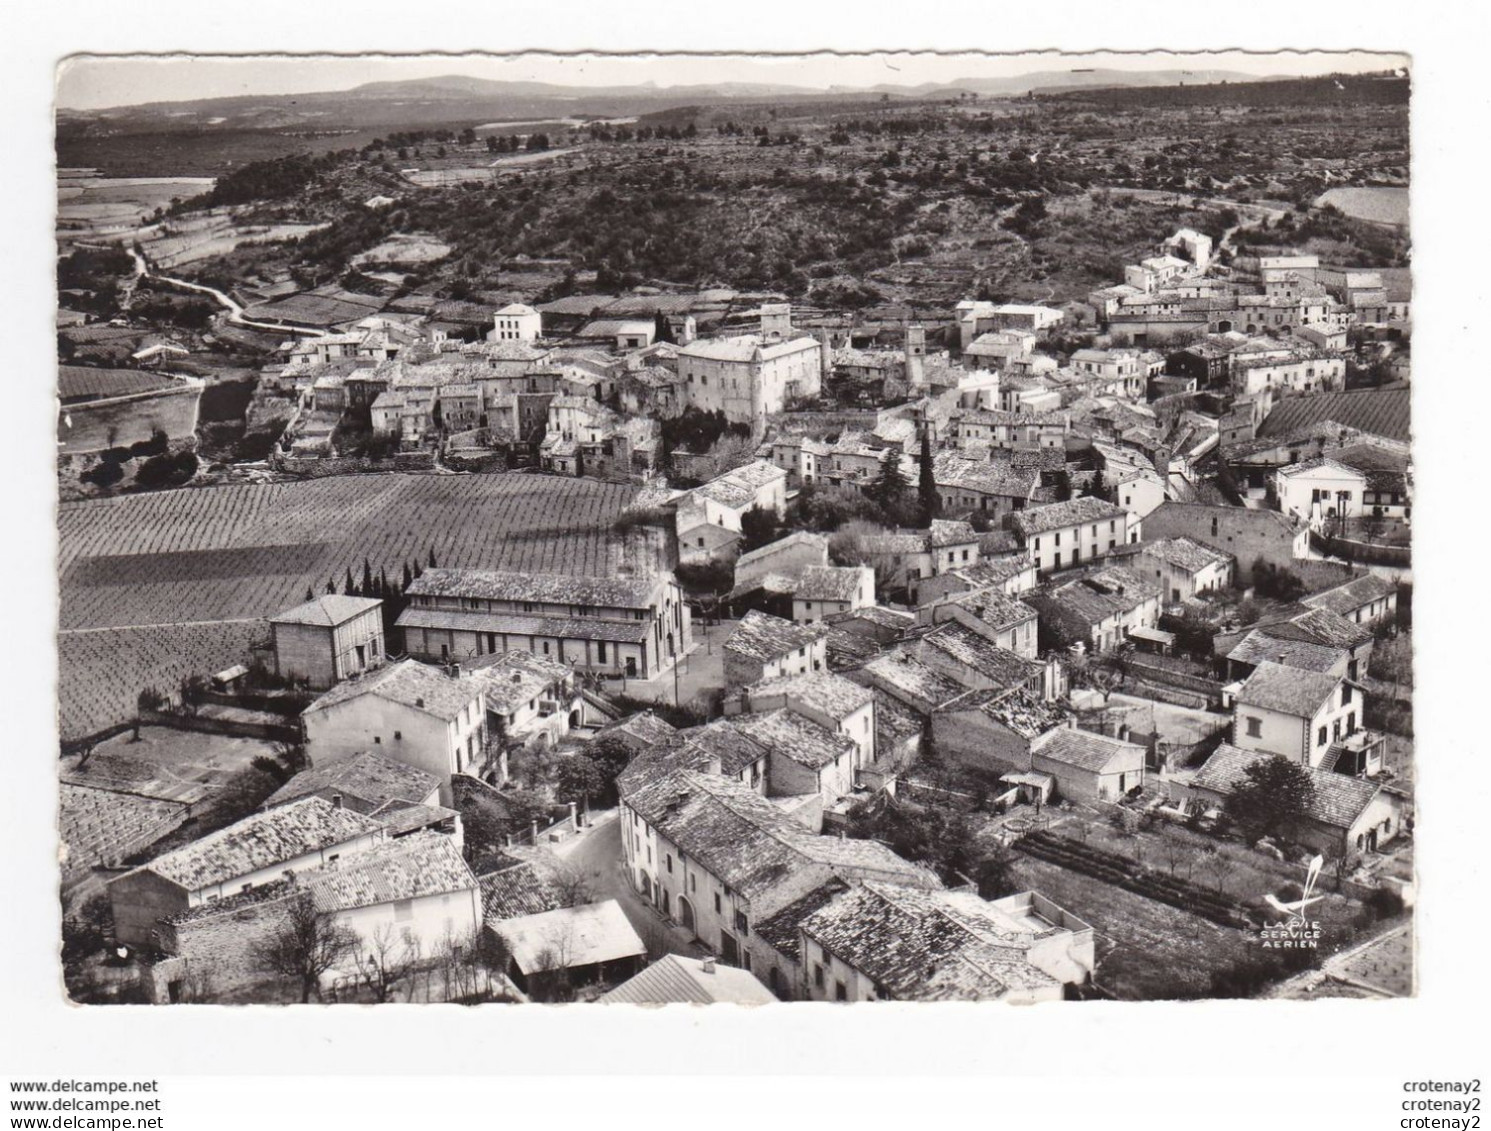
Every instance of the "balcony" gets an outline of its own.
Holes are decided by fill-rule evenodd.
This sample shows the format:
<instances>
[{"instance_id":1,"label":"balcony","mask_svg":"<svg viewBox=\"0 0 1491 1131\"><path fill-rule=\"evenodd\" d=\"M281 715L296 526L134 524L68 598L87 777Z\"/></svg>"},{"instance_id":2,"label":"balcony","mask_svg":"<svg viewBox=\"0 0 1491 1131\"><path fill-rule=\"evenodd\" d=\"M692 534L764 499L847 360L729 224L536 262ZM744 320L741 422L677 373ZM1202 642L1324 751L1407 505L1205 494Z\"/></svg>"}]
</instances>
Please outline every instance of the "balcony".
<instances>
[{"instance_id":1,"label":"balcony","mask_svg":"<svg viewBox=\"0 0 1491 1131\"><path fill-rule=\"evenodd\" d=\"M1380 733L1363 729L1346 736L1331 745L1319 768L1332 770L1354 776L1374 776L1382 770L1386 736Z\"/></svg>"}]
</instances>

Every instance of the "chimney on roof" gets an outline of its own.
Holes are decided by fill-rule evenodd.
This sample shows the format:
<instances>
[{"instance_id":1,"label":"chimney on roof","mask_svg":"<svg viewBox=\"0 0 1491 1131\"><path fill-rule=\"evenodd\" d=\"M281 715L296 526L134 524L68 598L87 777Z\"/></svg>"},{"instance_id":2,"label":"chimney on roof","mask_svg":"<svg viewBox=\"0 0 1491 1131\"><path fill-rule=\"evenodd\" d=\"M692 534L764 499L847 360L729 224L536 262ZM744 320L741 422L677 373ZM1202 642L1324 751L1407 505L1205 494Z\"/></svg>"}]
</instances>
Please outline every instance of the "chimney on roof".
<instances>
[{"instance_id":1,"label":"chimney on roof","mask_svg":"<svg viewBox=\"0 0 1491 1131\"><path fill-rule=\"evenodd\" d=\"M334 808L339 809L343 808L343 795L339 793L332 794L331 802Z\"/></svg>"},{"instance_id":2,"label":"chimney on roof","mask_svg":"<svg viewBox=\"0 0 1491 1131\"><path fill-rule=\"evenodd\" d=\"M462 673L461 664L457 661L451 661L446 668L446 673L450 678L459 679Z\"/></svg>"},{"instance_id":3,"label":"chimney on roof","mask_svg":"<svg viewBox=\"0 0 1491 1131\"><path fill-rule=\"evenodd\" d=\"M714 974L716 969L715 960L713 956L707 956L702 960L701 967L701 972L707 974Z\"/></svg>"},{"instance_id":4,"label":"chimney on roof","mask_svg":"<svg viewBox=\"0 0 1491 1131\"><path fill-rule=\"evenodd\" d=\"M417 697L415 702L416 708L423 709L425 706L425 701L423 697Z\"/></svg>"}]
</instances>

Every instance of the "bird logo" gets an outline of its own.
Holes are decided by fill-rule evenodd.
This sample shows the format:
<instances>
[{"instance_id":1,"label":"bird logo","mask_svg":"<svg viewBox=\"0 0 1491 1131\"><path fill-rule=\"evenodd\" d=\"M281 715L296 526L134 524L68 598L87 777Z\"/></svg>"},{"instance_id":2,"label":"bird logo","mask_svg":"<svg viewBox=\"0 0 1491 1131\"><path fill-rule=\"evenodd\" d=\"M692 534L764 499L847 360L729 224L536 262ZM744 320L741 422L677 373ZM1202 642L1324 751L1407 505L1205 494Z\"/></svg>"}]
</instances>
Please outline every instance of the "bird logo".
<instances>
[{"instance_id":1,"label":"bird logo","mask_svg":"<svg viewBox=\"0 0 1491 1131\"><path fill-rule=\"evenodd\" d=\"M1322 900L1323 896L1314 895L1315 888L1324 863L1323 856L1317 855L1310 860L1301 896L1298 900L1283 902L1273 893L1265 894L1265 902L1273 909L1286 917L1286 926L1292 926L1305 920L1304 909Z\"/></svg>"}]
</instances>

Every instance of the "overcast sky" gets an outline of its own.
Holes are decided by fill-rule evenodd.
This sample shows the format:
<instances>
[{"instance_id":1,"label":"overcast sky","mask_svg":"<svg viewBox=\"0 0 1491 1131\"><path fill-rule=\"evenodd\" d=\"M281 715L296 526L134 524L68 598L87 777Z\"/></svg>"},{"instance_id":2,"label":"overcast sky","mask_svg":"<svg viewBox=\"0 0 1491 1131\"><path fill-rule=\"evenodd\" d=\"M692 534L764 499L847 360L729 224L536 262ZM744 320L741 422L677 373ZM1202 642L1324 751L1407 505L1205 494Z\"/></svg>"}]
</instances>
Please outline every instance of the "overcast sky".
<instances>
[{"instance_id":1,"label":"overcast sky","mask_svg":"<svg viewBox=\"0 0 1491 1131\"><path fill-rule=\"evenodd\" d=\"M1222 69L1266 76L1372 71L1407 65L1403 56L1357 52L1069 54L1051 52L1000 56L984 54L746 55L561 55L530 53L518 55L322 56L78 56L64 61L59 70L57 105L69 109L95 109L154 102L256 94L284 94L344 90L369 82L452 75L582 85L652 83L659 86L730 82L772 82L818 88L903 83L943 82L965 77L1001 77L1036 71L1089 67L1128 69Z\"/></svg>"}]
</instances>

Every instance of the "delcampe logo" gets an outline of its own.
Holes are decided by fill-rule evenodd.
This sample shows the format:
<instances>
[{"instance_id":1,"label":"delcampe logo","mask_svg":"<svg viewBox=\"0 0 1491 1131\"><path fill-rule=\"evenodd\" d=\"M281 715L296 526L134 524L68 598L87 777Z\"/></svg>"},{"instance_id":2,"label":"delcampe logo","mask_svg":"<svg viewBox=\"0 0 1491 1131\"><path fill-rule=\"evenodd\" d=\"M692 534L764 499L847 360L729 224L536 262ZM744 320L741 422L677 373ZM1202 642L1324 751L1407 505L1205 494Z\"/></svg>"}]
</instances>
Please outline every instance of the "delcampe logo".
<instances>
[{"instance_id":1,"label":"delcampe logo","mask_svg":"<svg viewBox=\"0 0 1491 1131\"><path fill-rule=\"evenodd\" d=\"M1316 855L1310 860L1301 895L1298 899L1285 902L1272 893L1265 895L1265 902L1284 918L1279 922L1266 922L1260 930L1261 944L1267 948L1280 949L1317 948L1322 934L1319 922L1310 918L1306 912L1309 907L1325 898L1315 893L1324 862L1322 855Z\"/></svg>"}]
</instances>

